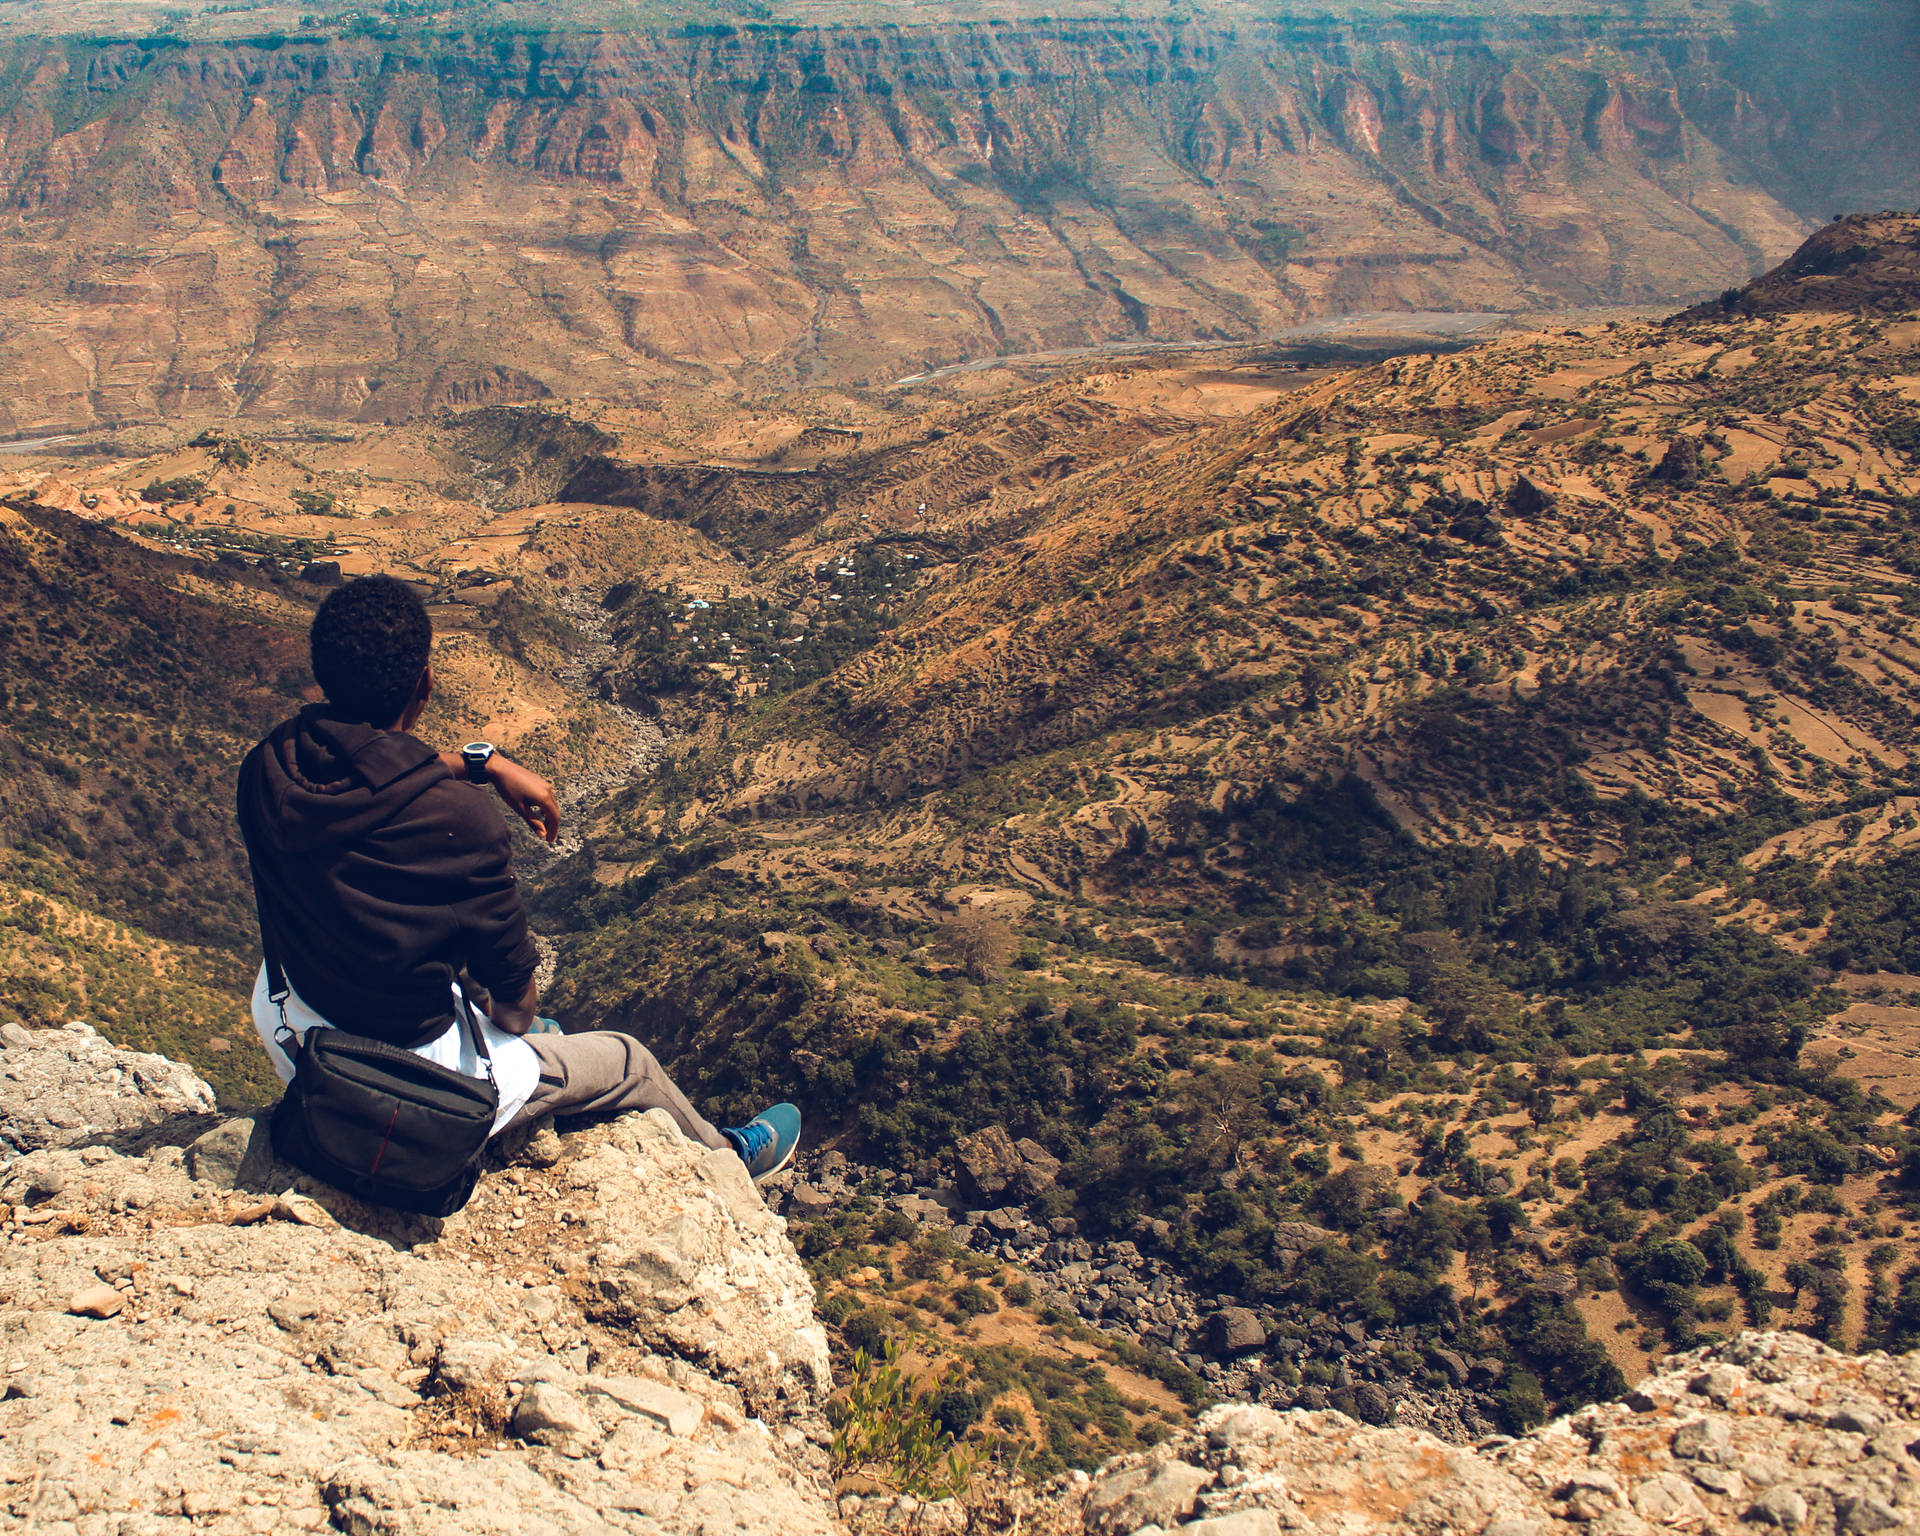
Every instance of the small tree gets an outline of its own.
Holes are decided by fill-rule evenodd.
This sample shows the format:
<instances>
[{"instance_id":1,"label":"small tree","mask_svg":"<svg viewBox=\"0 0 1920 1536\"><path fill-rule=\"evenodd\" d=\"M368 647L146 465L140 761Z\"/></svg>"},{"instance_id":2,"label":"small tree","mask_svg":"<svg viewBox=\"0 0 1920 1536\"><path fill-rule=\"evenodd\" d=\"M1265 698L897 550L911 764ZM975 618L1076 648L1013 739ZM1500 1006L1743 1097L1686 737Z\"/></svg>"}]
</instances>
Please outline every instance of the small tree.
<instances>
[{"instance_id":1,"label":"small tree","mask_svg":"<svg viewBox=\"0 0 1920 1536\"><path fill-rule=\"evenodd\" d=\"M916 1391L901 1367L899 1346L890 1340L878 1362L864 1350L855 1355L853 1374L830 1447L831 1467L836 1477L858 1472L903 1493L928 1500L961 1496L970 1485L977 1456L959 1447L940 1419L939 1408L958 1388L945 1376L927 1389Z\"/></svg>"},{"instance_id":2,"label":"small tree","mask_svg":"<svg viewBox=\"0 0 1920 1536\"><path fill-rule=\"evenodd\" d=\"M942 939L945 947L972 980L982 983L991 980L1012 957L1016 947L1011 929L1005 922L977 909L969 907L962 909L942 925Z\"/></svg>"}]
</instances>

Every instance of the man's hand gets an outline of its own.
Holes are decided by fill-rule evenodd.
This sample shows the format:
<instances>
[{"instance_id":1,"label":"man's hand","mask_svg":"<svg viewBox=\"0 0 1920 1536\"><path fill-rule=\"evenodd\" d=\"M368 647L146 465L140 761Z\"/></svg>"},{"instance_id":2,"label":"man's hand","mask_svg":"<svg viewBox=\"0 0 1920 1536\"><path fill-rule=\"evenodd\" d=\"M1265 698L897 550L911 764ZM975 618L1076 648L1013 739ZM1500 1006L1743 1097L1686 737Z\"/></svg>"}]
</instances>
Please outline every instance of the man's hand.
<instances>
[{"instance_id":1,"label":"man's hand","mask_svg":"<svg viewBox=\"0 0 1920 1536\"><path fill-rule=\"evenodd\" d=\"M519 1000L511 1002L497 996L493 998L493 1006L489 1012L489 1018L495 1027L510 1035L525 1036L536 1022L538 1002L536 982L529 980Z\"/></svg>"},{"instance_id":2,"label":"man's hand","mask_svg":"<svg viewBox=\"0 0 1920 1536\"><path fill-rule=\"evenodd\" d=\"M487 762L486 777L506 804L525 821L535 834L551 845L557 840L561 817L554 789L544 778L496 751ZM455 777L462 779L467 771L460 753L444 750L437 755Z\"/></svg>"},{"instance_id":3,"label":"man's hand","mask_svg":"<svg viewBox=\"0 0 1920 1536\"><path fill-rule=\"evenodd\" d=\"M551 845L557 840L561 816L553 786L538 774L496 752L488 762L486 775L505 803L528 824L535 834Z\"/></svg>"}]
</instances>

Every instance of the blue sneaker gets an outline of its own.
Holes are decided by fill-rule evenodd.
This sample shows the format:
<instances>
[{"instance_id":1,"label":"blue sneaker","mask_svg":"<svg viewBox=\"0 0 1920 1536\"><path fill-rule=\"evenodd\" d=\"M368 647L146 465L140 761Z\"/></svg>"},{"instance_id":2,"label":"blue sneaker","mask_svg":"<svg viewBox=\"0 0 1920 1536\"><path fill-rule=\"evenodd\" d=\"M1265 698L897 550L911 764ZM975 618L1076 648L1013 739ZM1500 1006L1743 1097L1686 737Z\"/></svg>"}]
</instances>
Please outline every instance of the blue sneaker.
<instances>
[{"instance_id":1,"label":"blue sneaker","mask_svg":"<svg viewBox=\"0 0 1920 1536\"><path fill-rule=\"evenodd\" d=\"M801 1131L801 1116L796 1107L788 1103L781 1103L767 1109L743 1127L722 1129L721 1133L740 1155L752 1179L758 1183L777 1173L789 1163L797 1149Z\"/></svg>"}]
</instances>

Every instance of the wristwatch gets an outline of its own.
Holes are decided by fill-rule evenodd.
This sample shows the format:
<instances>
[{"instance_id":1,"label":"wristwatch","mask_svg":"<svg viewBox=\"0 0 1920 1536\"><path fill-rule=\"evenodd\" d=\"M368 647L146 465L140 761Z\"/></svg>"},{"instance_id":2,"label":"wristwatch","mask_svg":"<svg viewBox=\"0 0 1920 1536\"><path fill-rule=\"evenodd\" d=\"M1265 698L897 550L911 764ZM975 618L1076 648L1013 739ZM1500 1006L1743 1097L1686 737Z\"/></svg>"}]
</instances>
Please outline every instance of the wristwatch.
<instances>
[{"instance_id":1,"label":"wristwatch","mask_svg":"<svg viewBox=\"0 0 1920 1536\"><path fill-rule=\"evenodd\" d=\"M472 783L482 785L488 784L487 767L496 750L492 744L482 741L465 744L461 750L467 780Z\"/></svg>"}]
</instances>

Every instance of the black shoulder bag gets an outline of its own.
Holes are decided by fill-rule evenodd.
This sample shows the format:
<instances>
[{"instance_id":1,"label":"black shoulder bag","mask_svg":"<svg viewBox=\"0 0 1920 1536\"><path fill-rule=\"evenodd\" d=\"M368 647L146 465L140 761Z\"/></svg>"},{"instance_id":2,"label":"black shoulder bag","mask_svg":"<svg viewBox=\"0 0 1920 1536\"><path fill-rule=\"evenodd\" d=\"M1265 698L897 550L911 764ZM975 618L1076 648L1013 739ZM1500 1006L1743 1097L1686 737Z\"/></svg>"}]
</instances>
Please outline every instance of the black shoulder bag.
<instances>
[{"instance_id":1,"label":"black shoulder bag","mask_svg":"<svg viewBox=\"0 0 1920 1536\"><path fill-rule=\"evenodd\" d=\"M295 1075L271 1117L271 1142L281 1159L365 1202L441 1218L464 1207L477 1181L483 1150L493 1128L500 1098L485 1037L463 996L458 1009L488 1075L482 1081L430 1062L405 1049L341 1028L312 1028L296 1041L284 1009L291 989L270 952L266 964L270 995L281 1011L280 1043L294 1059Z\"/></svg>"}]
</instances>

